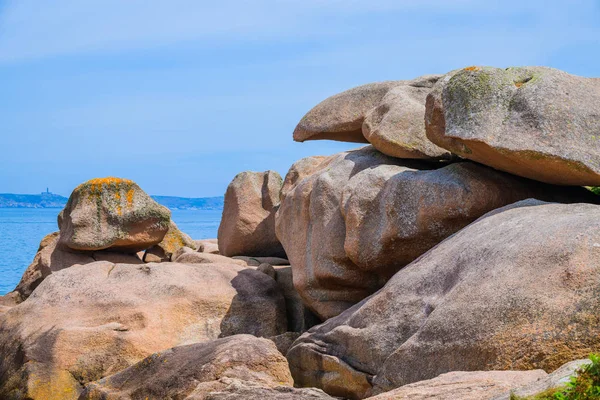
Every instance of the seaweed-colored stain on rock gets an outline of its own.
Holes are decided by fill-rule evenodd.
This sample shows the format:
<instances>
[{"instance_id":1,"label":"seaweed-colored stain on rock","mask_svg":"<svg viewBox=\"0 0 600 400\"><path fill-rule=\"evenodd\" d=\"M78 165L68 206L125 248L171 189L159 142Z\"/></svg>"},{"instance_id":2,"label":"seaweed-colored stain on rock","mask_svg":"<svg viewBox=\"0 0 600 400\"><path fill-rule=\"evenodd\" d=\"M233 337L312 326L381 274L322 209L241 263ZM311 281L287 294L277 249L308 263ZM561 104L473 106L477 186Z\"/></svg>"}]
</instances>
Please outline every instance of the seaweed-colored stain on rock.
<instances>
[{"instance_id":1,"label":"seaweed-colored stain on rock","mask_svg":"<svg viewBox=\"0 0 600 400\"><path fill-rule=\"evenodd\" d=\"M59 215L58 222L61 233L60 242L71 249L89 251L109 249L130 252L135 252L146 249L162 241L169 228L170 216L170 211L156 202L131 180L110 177L99 179L93 179L78 186L72 193L64 209Z\"/></svg>"},{"instance_id":2,"label":"seaweed-colored stain on rock","mask_svg":"<svg viewBox=\"0 0 600 400\"><path fill-rule=\"evenodd\" d=\"M426 137L423 121L426 97L435 83L439 79L440 75L426 75L412 80L402 81L390 81L367 84L351 89L328 98L316 106L305 115L295 129L293 136L295 141L318 140L328 139L340 141L369 143L384 154L395 157L414 159L440 159L449 158L450 153L429 141Z\"/></svg>"},{"instance_id":3,"label":"seaweed-colored stain on rock","mask_svg":"<svg viewBox=\"0 0 600 400\"><path fill-rule=\"evenodd\" d=\"M527 200L491 212L447 239L400 271L377 293L336 317L312 329L297 340L287 354L296 385L320 387L330 394L362 398L453 371L556 369L566 362L583 357L600 348L600 260L600 206L580 203L567 205ZM354 378L346 386L361 388L351 393L342 393L328 383L341 376Z\"/></svg>"},{"instance_id":4,"label":"seaweed-colored stain on rock","mask_svg":"<svg viewBox=\"0 0 600 400\"><path fill-rule=\"evenodd\" d=\"M435 144L461 156L513 174L549 183L565 185L600 185L600 175L600 79L575 76L559 70L545 67L523 67L502 69L487 67L477 67L453 71L440 79L426 99L426 136Z\"/></svg>"},{"instance_id":5,"label":"seaweed-colored stain on rock","mask_svg":"<svg viewBox=\"0 0 600 400\"><path fill-rule=\"evenodd\" d=\"M404 160L384 155L371 146L358 150L334 155L317 163L299 161L291 168L293 175L301 178L288 180L276 218L276 232L285 249L293 270L294 284L306 304L323 320L333 317L378 290L395 273L447 237L463 228L488 211L531 197L549 201L570 202L598 202L599 198L583 188L564 188L524 179L478 164L467 161L452 163L434 163L417 160ZM300 172L305 167L310 173Z\"/></svg>"}]
</instances>

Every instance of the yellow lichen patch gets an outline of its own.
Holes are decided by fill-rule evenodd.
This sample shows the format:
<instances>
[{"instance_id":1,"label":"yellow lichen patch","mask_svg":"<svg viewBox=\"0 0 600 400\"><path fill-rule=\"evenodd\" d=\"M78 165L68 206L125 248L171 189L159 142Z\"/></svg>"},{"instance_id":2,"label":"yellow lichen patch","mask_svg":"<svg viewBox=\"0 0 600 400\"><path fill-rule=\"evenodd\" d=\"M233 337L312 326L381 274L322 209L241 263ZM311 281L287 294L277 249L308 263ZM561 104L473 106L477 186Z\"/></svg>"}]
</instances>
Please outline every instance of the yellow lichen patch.
<instances>
[{"instance_id":1,"label":"yellow lichen patch","mask_svg":"<svg viewBox=\"0 0 600 400\"><path fill-rule=\"evenodd\" d=\"M127 191L126 196L127 206L130 207L134 204L133 203L134 189L132 188Z\"/></svg>"},{"instance_id":2,"label":"yellow lichen patch","mask_svg":"<svg viewBox=\"0 0 600 400\"><path fill-rule=\"evenodd\" d=\"M464 70L469 71L477 71L481 70L481 68L477 66L471 66L464 68Z\"/></svg>"},{"instance_id":3,"label":"yellow lichen patch","mask_svg":"<svg viewBox=\"0 0 600 400\"><path fill-rule=\"evenodd\" d=\"M79 384L68 371L61 370L57 371L48 371L48 376L42 377L35 374L30 374L28 385L28 394L32 399L57 400L67 400L72 399L74 400L79 398Z\"/></svg>"},{"instance_id":4,"label":"yellow lichen patch","mask_svg":"<svg viewBox=\"0 0 600 400\"><path fill-rule=\"evenodd\" d=\"M519 87L523 86L523 82L515 82L515 86L518 88L521 88Z\"/></svg>"}]
</instances>

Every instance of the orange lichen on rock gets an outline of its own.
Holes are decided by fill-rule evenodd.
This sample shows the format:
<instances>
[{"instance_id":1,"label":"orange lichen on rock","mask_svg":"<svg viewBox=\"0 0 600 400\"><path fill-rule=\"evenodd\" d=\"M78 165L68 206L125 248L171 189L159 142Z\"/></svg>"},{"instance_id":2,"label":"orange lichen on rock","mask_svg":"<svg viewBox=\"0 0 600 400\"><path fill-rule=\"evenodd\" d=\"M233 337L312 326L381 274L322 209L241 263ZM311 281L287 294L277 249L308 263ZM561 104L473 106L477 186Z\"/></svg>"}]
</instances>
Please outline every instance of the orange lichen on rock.
<instances>
[{"instance_id":1,"label":"orange lichen on rock","mask_svg":"<svg viewBox=\"0 0 600 400\"><path fill-rule=\"evenodd\" d=\"M134 189L132 188L127 191L126 196L127 206L130 207L134 204L133 203Z\"/></svg>"},{"instance_id":2,"label":"orange lichen on rock","mask_svg":"<svg viewBox=\"0 0 600 400\"><path fill-rule=\"evenodd\" d=\"M523 86L524 83L522 82L515 82L515 85L517 88L521 88L519 87Z\"/></svg>"},{"instance_id":3,"label":"orange lichen on rock","mask_svg":"<svg viewBox=\"0 0 600 400\"><path fill-rule=\"evenodd\" d=\"M464 70L471 71L477 71L481 70L481 68L477 66L471 66L464 68Z\"/></svg>"}]
</instances>

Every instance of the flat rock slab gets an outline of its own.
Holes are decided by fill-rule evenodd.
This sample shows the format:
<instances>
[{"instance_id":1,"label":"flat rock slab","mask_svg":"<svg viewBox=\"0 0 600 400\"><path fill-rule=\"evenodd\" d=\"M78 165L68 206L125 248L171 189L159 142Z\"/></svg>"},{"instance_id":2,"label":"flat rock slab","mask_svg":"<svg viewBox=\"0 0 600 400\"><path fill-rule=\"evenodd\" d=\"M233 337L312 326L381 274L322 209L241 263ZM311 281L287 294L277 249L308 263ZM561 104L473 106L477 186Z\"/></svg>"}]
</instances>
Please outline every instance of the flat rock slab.
<instances>
[{"instance_id":1,"label":"flat rock slab","mask_svg":"<svg viewBox=\"0 0 600 400\"><path fill-rule=\"evenodd\" d=\"M496 395L519 387L537 382L545 378L549 375L542 370L533 370L531 371L500 371L452 372L441 375L435 378L406 385L394 390L369 398L369 400L488 400L494 399Z\"/></svg>"}]
</instances>

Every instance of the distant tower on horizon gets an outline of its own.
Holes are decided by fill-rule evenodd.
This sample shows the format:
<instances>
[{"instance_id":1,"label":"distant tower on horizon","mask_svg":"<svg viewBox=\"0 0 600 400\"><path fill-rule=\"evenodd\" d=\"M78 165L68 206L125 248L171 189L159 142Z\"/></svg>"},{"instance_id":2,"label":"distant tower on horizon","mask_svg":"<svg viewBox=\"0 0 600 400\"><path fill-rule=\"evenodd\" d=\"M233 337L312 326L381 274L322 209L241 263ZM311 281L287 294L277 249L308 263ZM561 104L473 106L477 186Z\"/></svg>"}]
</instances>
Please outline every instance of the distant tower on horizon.
<instances>
[{"instance_id":1,"label":"distant tower on horizon","mask_svg":"<svg viewBox=\"0 0 600 400\"><path fill-rule=\"evenodd\" d=\"M47 187L46 193L49 194L50 192L49 193L49 188Z\"/></svg>"}]
</instances>

